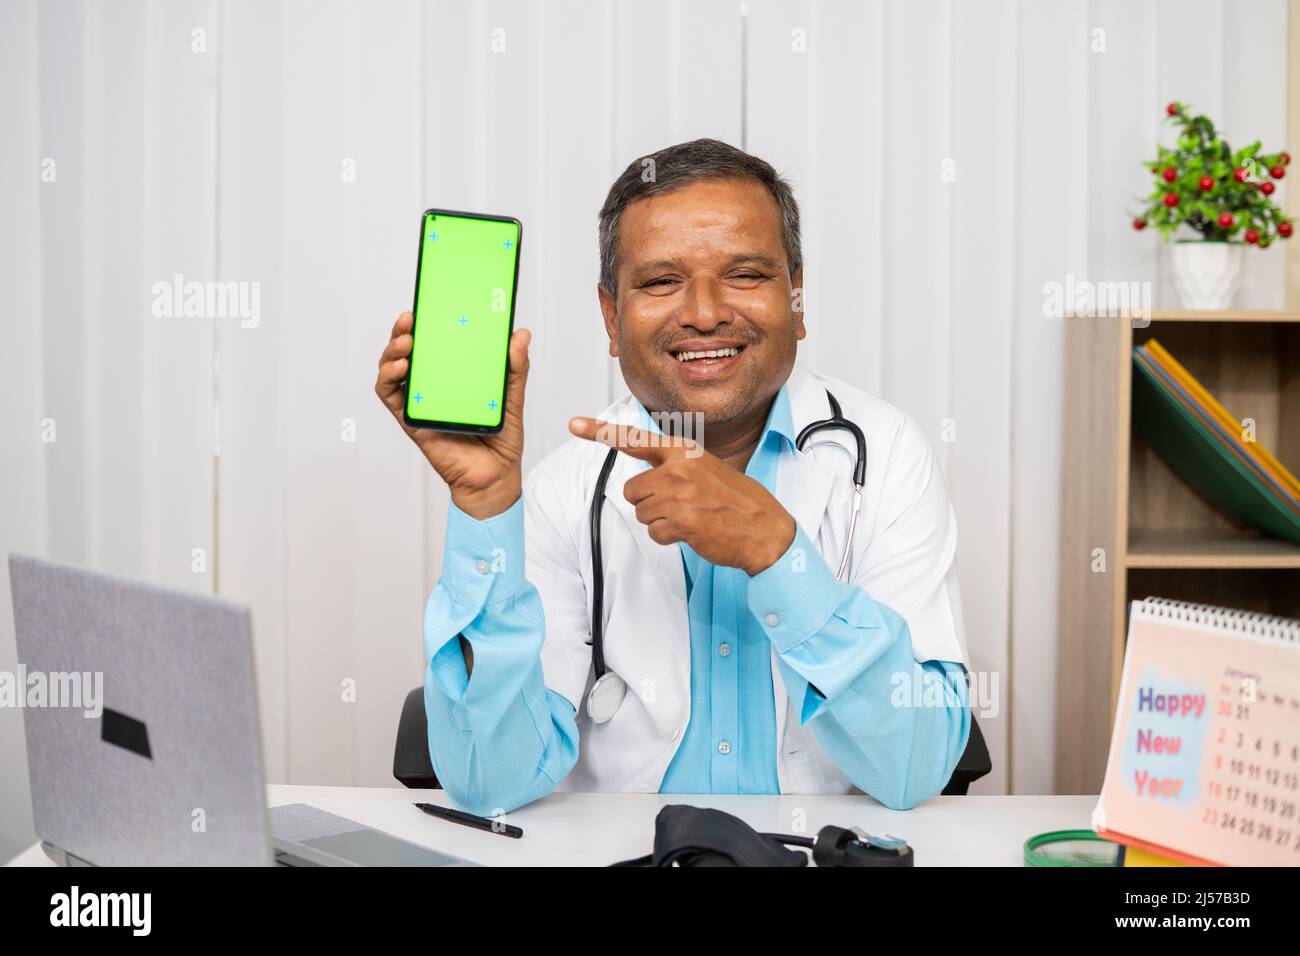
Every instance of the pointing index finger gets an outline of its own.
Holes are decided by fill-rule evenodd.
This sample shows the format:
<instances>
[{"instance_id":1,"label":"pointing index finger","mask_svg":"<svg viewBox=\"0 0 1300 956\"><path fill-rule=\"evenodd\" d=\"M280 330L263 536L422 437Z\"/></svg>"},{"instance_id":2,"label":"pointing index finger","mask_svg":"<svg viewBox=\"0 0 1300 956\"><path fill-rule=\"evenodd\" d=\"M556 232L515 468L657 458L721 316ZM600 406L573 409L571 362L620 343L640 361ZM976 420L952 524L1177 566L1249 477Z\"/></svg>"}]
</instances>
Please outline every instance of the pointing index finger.
<instances>
[{"instance_id":1,"label":"pointing index finger","mask_svg":"<svg viewBox=\"0 0 1300 956\"><path fill-rule=\"evenodd\" d=\"M619 450L634 458L649 462L653 465L660 465L685 451L689 451L695 447L695 443L689 440L665 435L634 427L587 417L574 417L569 422L570 431L578 437L601 443Z\"/></svg>"}]
</instances>

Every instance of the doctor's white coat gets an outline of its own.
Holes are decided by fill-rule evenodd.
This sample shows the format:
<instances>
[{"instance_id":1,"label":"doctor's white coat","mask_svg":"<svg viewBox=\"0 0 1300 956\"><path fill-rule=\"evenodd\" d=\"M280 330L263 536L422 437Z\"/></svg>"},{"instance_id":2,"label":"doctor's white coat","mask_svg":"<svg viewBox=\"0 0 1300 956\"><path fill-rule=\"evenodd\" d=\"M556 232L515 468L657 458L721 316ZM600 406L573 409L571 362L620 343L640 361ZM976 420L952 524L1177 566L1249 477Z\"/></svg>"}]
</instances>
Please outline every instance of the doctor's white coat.
<instances>
[{"instance_id":1,"label":"doctor's white coat","mask_svg":"<svg viewBox=\"0 0 1300 956\"><path fill-rule=\"evenodd\" d=\"M558 790L656 792L684 736L690 713L690 640L683 564L679 546L655 544L622 493L625 481L649 465L619 454L607 484L602 533L604 556L604 641L607 667L625 680L630 691L613 719L597 725L587 717L585 701L593 680L590 640L592 577L589 508L606 446L573 437L534 468L525 483L526 576L539 592L546 618L541 660L546 686L574 704L580 737L579 759ZM867 448L866 480L847 578L907 620L915 659L967 662L959 594L953 568L956 545L956 523L931 446L915 422L896 408L857 389L796 366L788 383L794 430L831 415L826 389L837 397L844 415L863 429ZM846 430L830 430L814 435L804 453L780 455L775 495L815 544L833 572L839 566L851 515L855 442ZM824 752L811 725L801 727L782 681L773 650L778 779L782 793L848 793L854 786ZM640 408L630 395L598 415L602 420L639 425Z\"/></svg>"}]
</instances>

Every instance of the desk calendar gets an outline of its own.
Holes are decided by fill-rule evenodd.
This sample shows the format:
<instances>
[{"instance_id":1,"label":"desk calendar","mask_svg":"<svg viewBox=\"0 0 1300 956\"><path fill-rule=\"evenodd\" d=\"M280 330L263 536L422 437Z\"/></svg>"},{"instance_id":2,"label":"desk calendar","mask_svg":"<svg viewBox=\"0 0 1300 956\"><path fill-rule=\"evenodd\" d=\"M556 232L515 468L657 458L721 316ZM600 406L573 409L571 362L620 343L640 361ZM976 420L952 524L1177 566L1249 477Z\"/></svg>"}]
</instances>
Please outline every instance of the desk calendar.
<instances>
[{"instance_id":1,"label":"desk calendar","mask_svg":"<svg viewBox=\"0 0 1300 956\"><path fill-rule=\"evenodd\" d=\"M1265 615L1149 598L1132 604L1123 675L1105 780L1094 816L1094 827L1103 837L1195 864L1300 866L1300 622Z\"/></svg>"}]
</instances>

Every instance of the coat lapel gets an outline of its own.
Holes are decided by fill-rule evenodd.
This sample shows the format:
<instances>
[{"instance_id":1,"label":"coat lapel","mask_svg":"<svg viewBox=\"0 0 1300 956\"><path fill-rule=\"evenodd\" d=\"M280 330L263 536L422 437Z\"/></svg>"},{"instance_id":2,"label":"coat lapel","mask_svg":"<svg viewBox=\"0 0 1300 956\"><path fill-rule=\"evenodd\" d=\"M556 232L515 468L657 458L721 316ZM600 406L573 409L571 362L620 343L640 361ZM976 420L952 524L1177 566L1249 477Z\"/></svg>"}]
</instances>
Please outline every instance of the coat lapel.
<instances>
[{"instance_id":1,"label":"coat lapel","mask_svg":"<svg viewBox=\"0 0 1300 956\"><path fill-rule=\"evenodd\" d=\"M827 504L837 478L837 471L830 465L818 460L811 449L792 456L782 455L778 462L776 497L810 538L817 544L822 525L827 516ZM796 366L788 382L793 427L796 435L810 423L828 418L831 412L825 388L800 366ZM845 446L851 455L856 453L856 446L843 430L820 432L809 444L832 441Z\"/></svg>"},{"instance_id":2,"label":"coat lapel","mask_svg":"<svg viewBox=\"0 0 1300 956\"><path fill-rule=\"evenodd\" d=\"M655 572L656 578L667 602L680 602L684 606L686 601L685 580L681 552L677 545L661 545L651 539L646 526L637 518L635 506L625 498L623 491L625 482L647 468L647 464L624 454L619 454L604 492L608 503L618 513L646 563Z\"/></svg>"},{"instance_id":3,"label":"coat lapel","mask_svg":"<svg viewBox=\"0 0 1300 956\"><path fill-rule=\"evenodd\" d=\"M658 609L644 608L645 619L635 622L653 631L653 639L646 640L644 634L619 650L644 664L637 673L672 675L677 686L665 689L656 696L662 706L648 708L657 728L666 738L676 730L682 730L689 716L691 651L684 568L680 548L676 545L661 545L649 537L648 529L636 516L635 506L626 499L623 492L625 482L650 466L625 454L618 454L605 489L606 504L617 514L626 534L630 535L654 582L659 598ZM629 397L600 417L625 424L641 426L639 411L634 399ZM612 521L607 527L612 534L616 526ZM651 628L649 620L661 622Z\"/></svg>"},{"instance_id":4,"label":"coat lapel","mask_svg":"<svg viewBox=\"0 0 1300 956\"><path fill-rule=\"evenodd\" d=\"M606 501L619 516L626 532L631 536L662 597L664 609L674 609L666 617L668 633L636 650L661 659L655 670L679 675L681 699L689 700L691 654L684 571L679 547L656 544L649 536L647 528L636 518L635 507L622 495L625 482L649 466L622 453L617 458L605 490ZM837 472L829 464L818 461L812 451L781 455L777 464L776 497L815 544L819 542ZM828 418L831 413L824 386L797 364L788 382L792 422L796 434L810 422ZM780 674L778 657L772 652L773 685L778 747L778 772L783 791L790 785L781 751L790 700ZM601 415L604 419L639 426L639 408L630 396ZM841 431L820 434L815 441L841 441ZM677 718L664 714L655 721ZM826 556L827 563L834 563L833 556Z\"/></svg>"},{"instance_id":5,"label":"coat lapel","mask_svg":"<svg viewBox=\"0 0 1300 956\"><path fill-rule=\"evenodd\" d=\"M827 504L836 480L836 472L830 465L817 461L812 450L781 456L778 463L776 496L815 545L819 545L823 522L827 520ZM788 382L792 423L796 437L807 424L830 417L831 411L824 386L797 364ZM771 655L778 749L777 760L779 781L783 792L792 786L786 771L783 749L789 699L782 675L779 658L774 648ZM810 443L831 440L839 442L843 432L836 430L820 433ZM823 556L828 564L835 565L834 556Z\"/></svg>"}]
</instances>

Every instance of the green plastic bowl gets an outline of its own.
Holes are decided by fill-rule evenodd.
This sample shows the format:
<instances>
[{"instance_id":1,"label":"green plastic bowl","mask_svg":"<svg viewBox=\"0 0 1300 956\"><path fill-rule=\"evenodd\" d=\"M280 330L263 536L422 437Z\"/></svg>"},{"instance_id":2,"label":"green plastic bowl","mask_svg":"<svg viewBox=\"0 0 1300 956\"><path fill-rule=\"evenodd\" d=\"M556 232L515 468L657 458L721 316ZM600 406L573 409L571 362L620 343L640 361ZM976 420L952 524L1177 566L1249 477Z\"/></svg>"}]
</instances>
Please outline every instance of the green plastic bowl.
<instances>
[{"instance_id":1,"label":"green plastic bowl","mask_svg":"<svg viewBox=\"0 0 1300 956\"><path fill-rule=\"evenodd\" d=\"M1075 829L1047 832L1031 837L1024 843L1024 865L1030 867L1116 867L1120 865L1120 846L1097 835L1093 830Z\"/></svg>"}]
</instances>

